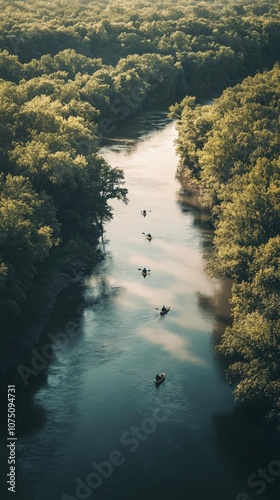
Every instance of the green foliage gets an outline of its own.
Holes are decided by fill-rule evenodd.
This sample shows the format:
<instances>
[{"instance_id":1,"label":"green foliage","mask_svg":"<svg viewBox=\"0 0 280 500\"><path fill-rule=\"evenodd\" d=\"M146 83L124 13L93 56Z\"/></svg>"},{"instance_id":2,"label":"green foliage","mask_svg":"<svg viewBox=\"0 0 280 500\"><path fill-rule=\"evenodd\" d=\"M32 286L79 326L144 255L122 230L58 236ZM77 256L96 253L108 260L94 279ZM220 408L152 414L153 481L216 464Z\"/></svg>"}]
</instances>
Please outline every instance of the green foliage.
<instances>
[{"instance_id":1,"label":"green foliage","mask_svg":"<svg viewBox=\"0 0 280 500\"><path fill-rule=\"evenodd\" d=\"M18 59L17 55L12 55L6 50L4 50L0 52L0 78L4 80L8 80L14 82L18 82L22 76L22 66L18 60Z\"/></svg>"},{"instance_id":2,"label":"green foliage","mask_svg":"<svg viewBox=\"0 0 280 500\"><path fill-rule=\"evenodd\" d=\"M280 242L279 230L280 210L280 130L279 123L280 101L280 66L275 66L273 70L244 80L240 85L227 90L211 105L194 107L193 98L186 98L175 110L180 118L178 125L179 132L178 149L182 156L181 169L187 168L199 182L202 202L211 208L215 223L214 246L208 256L208 268L215 276L233 278L232 297L233 326L227 328L218 350L229 357L228 379L234 384L236 397L241 400L259 399L267 410L267 416L280 429L279 383L280 369Z\"/></svg>"},{"instance_id":3,"label":"green foliage","mask_svg":"<svg viewBox=\"0 0 280 500\"><path fill-rule=\"evenodd\" d=\"M177 150L180 155L180 163L182 168L187 167L192 173L192 175L195 180L199 180L200 175L199 154L201 152L206 141L208 132L210 132L214 120L212 108L211 106L204 106L196 105L196 100L194 97L186 96L181 103L176 105L170 109L171 113L171 117L182 118L177 126L179 130L179 135L177 141Z\"/></svg>"},{"instance_id":4,"label":"green foliage","mask_svg":"<svg viewBox=\"0 0 280 500\"><path fill-rule=\"evenodd\" d=\"M64 70L72 80L78 72L92 75L104 64L115 67L119 60L130 55L146 55L150 54L167 55L174 57L174 62L181 65L182 75L176 79L177 91L196 93L223 86L265 67L271 67L280 57L280 35L279 0L269 3L264 0L242 2L241 0L225 0L221 3L216 0L207 3L182 0L174 2L170 0L147 2L121 1L117 4L111 0L105 2L97 1L82 1L36 0L32 2L21 2L0 0L1 13L0 32L0 48L2 52L0 60L0 77L17 82L24 74L27 78Z\"/></svg>"},{"instance_id":5,"label":"green foliage","mask_svg":"<svg viewBox=\"0 0 280 500\"><path fill-rule=\"evenodd\" d=\"M8 175L5 179L2 173L0 181L0 190L1 194L0 201L0 258L1 264L0 268L1 276L0 283L1 325L5 327L9 321L9 316L19 312L19 304L24 300L26 291L31 287L36 271L36 264L46 258L51 247L59 243L59 226L56 219L54 205L51 199L43 192L39 194L35 192L30 181L22 177Z\"/></svg>"}]
</instances>

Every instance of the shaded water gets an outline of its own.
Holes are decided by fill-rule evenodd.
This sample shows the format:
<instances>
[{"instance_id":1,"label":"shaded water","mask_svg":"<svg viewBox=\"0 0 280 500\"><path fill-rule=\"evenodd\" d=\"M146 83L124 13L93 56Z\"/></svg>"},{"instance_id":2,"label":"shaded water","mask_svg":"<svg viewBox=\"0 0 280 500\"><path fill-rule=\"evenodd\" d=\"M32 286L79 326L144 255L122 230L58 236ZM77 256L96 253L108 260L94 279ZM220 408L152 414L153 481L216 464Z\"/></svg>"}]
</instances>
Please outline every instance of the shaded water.
<instances>
[{"instance_id":1,"label":"shaded water","mask_svg":"<svg viewBox=\"0 0 280 500\"><path fill-rule=\"evenodd\" d=\"M74 285L59 296L56 309L40 342L40 349L51 343L55 354L38 376L29 378L27 388L19 388L20 398L18 407L19 435L17 446L17 498L27 500L74 499L126 500L137 499L246 500L259 498L256 486L248 486L246 479L260 467L266 467L275 456L267 448L265 438L251 414L233 404L232 390L226 385L224 374L214 353L215 336L223 330L228 319L229 284L209 278L204 271L203 252L213 237L206 216L193 201L193 193L184 192L175 177L178 160L173 142L176 137L175 124L167 120L166 113L143 113L130 121L100 152L110 164L124 169L130 201L127 206L115 202L115 219L106 227L105 244L106 257L85 280L84 285ZM271 484L266 483L262 500L275 498L277 479ZM154 382L155 373L166 371L166 381L156 389ZM163 304L172 306L170 313L162 318L155 308ZM145 279L137 269L145 267L152 270ZM152 232L153 238L150 243L142 233ZM150 211L145 219L140 213L143 208ZM248 496L238 497L242 491Z\"/></svg>"}]
</instances>

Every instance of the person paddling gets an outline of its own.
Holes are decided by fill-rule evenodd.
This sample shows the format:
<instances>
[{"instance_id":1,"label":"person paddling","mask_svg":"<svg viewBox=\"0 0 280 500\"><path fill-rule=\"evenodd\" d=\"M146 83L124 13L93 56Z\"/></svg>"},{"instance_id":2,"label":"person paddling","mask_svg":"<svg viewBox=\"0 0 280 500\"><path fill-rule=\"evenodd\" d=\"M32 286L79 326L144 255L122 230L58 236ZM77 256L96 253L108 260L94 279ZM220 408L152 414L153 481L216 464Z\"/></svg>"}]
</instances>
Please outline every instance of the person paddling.
<instances>
[{"instance_id":1,"label":"person paddling","mask_svg":"<svg viewBox=\"0 0 280 500\"><path fill-rule=\"evenodd\" d=\"M146 276L147 274L151 272L151 271L150 269L146 269L146 268L145 266L142 270L142 268L138 268L139 271L141 271L142 275Z\"/></svg>"}]
</instances>

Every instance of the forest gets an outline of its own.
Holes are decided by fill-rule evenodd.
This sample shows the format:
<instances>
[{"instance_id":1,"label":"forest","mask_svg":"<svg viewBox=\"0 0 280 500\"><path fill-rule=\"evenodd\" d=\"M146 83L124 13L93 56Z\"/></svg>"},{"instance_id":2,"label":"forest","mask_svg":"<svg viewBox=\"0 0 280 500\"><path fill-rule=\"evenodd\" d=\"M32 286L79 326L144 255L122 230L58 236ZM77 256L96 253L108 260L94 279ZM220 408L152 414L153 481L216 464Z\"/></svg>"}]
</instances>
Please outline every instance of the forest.
<instances>
[{"instance_id":1,"label":"forest","mask_svg":"<svg viewBox=\"0 0 280 500\"><path fill-rule=\"evenodd\" d=\"M277 226L279 214L279 74L280 38L280 1L225 0L221 1L167 0L157 1L69 0L0 0L1 13L0 28L0 192L0 323L1 343L6 343L17 324L17 318L35 296L45 293L54 274L78 255L81 259L97 246L104 223L112 218L111 198L129 202L122 168L113 169L97 154L102 138L114 133L118 123L142 108L170 104L183 99L171 112L180 119L178 148L182 158L182 168L187 168L200 185L202 202L212 210L215 226L215 244L208 265L212 272L233 278L233 326L226 331L220 349L232 360L228 373L239 399L249 398L253 394L267 402L267 415L279 421L279 352L277 328L279 332L279 236ZM216 96L229 87L212 106L197 106L195 98Z\"/></svg>"},{"instance_id":2,"label":"forest","mask_svg":"<svg viewBox=\"0 0 280 500\"><path fill-rule=\"evenodd\" d=\"M276 64L273 69L245 79L242 83L227 89L210 105L200 106L193 96L186 97L179 105L173 107L172 114L181 117L178 123L179 137L177 145L181 158L181 171L190 174L194 182L199 184L202 204L211 210L215 228L214 244L207 256L207 265L211 274L217 277L230 277L233 281L231 305L232 303L233 325L227 328L217 349L226 357L228 365L227 375L237 398L242 401L255 401L263 409L268 420L280 428L280 260L280 240L279 231L280 209L280 66Z\"/></svg>"}]
</instances>

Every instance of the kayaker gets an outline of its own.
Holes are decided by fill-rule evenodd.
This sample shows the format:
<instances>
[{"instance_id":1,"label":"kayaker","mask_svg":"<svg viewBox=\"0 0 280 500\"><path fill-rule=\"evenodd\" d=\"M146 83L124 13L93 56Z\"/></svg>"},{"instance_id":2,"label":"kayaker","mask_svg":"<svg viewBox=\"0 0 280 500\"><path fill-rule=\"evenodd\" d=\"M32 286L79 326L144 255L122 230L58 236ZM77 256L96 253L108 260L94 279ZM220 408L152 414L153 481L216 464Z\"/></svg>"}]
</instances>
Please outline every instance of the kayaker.
<instances>
[{"instance_id":1,"label":"kayaker","mask_svg":"<svg viewBox=\"0 0 280 500\"><path fill-rule=\"evenodd\" d=\"M152 237L150 233L148 233L147 236L149 238L151 238Z\"/></svg>"},{"instance_id":2,"label":"kayaker","mask_svg":"<svg viewBox=\"0 0 280 500\"><path fill-rule=\"evenodd\" d=\"M166 305L163 305L161 311L162 312L166 312L167 310L168 309L164 306Z\"/></svg>"},{"instance_id":3,"label":"kayaker","mask_svg":"<svg viewBox=\"0 0 280 500\"><path fill-rule=\"evenodd\" d=\"M146 274L147 272L146 268L144 267L142 271L142 273Z\"/></svg>"},{"instance_id":4,"label":"kayaker","mask_svg":"<svg viewBox=\"0 0 280 500\"><path fill-rule=\"evenodd\" d=\"M142 213L145 217L146 215L146 210L143 210Z\"/></svg>"},{"instance_id":5,"label":"kayaker","mask_svg":"<svg viewBox=\"0 0 280 500\"><path fill-rule=\"evenodd\" d=\"M156 378L157 381L161 380L162 377L158 374L157 374L155 378Z\"/></svg>"}]
</instances>

